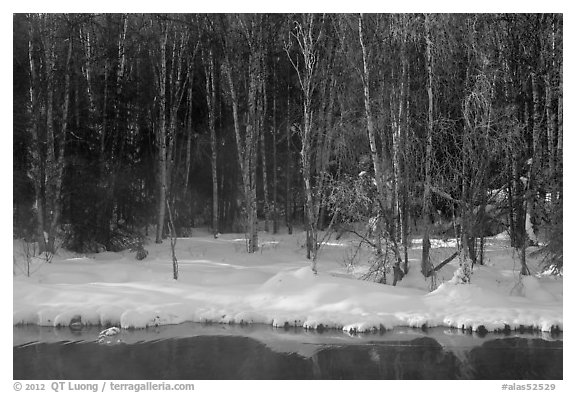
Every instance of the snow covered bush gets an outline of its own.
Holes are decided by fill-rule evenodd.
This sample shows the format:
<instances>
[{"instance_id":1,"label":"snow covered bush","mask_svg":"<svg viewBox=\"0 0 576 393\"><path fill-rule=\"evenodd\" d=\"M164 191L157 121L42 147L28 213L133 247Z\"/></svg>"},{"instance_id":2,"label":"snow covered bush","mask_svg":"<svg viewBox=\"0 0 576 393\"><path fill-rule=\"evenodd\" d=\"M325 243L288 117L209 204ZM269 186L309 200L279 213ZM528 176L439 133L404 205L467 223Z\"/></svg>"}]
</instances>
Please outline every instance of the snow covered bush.
<instances>
[{"instance_id":1,"label":"snow covered bush","mask_svg":"<svg viewBox=\"0 0 576 393\"><path fill-rule=\"evenodd\" d=\"M468 284L471 282L472 270L470 262L468 258L464 258L461 262L459 268L455 271L453 276L450 282L454 284Z\"/></svg>"},{"instance_id":2,"label":"snow covered bush","mask_svg":"<svg viewBox=\"0 0 576 393\"><path fill-rule=\"evenodd\" d=\"M339 180L332 182L328 200L328 206L333 215L331 221L336 222L341 232L348 232L354 235L358 241L357 251L347 256L346 265L352 268L356 263L356 258L362 257L362 253L358 252L362 247L370 249L370 258L366 261L369 267L367 272L361 278L385 284L387 280L386 276L391 273L396 262L397 249L398 244L390 237L391 227L391 212L384 209L380 206L374 180L367 172L363 171L357 177L346 176ZM399 266L396 266L399 278L403 275Z\"/></svg>"},{"instance_id":3,"label":"snow covered bush","mask_svg":"<svg viewBox=\"0 0 576 393\"><path fill-rule=\"evenodd\" d=\"M145 240L145 237L137 231L132 229L127 228L118 226L111 231L108 250L112 251L117 252L128 249L134 249L143 244Z\"/></svg>"},{"instance_id":4,"label":"snow covered bush","mask_svg":"<svg viewBox=\"0 0 576 393\"><path fill-rule=\"evenodd\" d=\"M563 273L563 214L562 199L559 199L556 203L551 206L550 218L548 223L544 224L542 230L545 234L546 239L543 247L532 254L532 256L543 256L541 264L542 271L545 271L555 275L559 275Z\"/></svg>"},{"instance_id":5,"label":"snow covered bush","mask_svg":"<svg viewBox=\"0 0 576 393\"><path fill-rule=\"evenodd\" d=\"M135 247L136 255L136 259L138 260L142 260L146 258L148 254L148 251L145 249L144 248L142 244L138 244L136 248Z\"/></svg>"}]
</instances>

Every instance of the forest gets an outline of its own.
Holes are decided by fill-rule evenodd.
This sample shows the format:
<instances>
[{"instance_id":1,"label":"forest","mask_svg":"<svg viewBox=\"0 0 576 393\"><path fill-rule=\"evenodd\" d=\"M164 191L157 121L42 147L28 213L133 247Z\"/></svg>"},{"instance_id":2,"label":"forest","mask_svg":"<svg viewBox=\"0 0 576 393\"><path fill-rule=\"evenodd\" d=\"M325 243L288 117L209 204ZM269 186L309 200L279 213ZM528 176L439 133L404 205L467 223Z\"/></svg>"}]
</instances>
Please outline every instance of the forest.
<instances>
[{"instance_id":1,"label":"forest","mask_svg":"<svg viewBox=\"0 0 576 393\"><path fill-rule=\"evenodd\" d=\"M483 264L484 238L507 230L521 260L523 276L532 274L526 263L527 247L537 245L545 260L542 268L562 272L563 178L563 18L561 14L13 14L13 237L38 242L41 251L54 252L60 247L84 253L142 247L148 235L158 243L192 235L196 227L208 227L214 236L231 232L245 234L248 254L259 250L258 232L306 230L306 252L314 270L326 233L352 233L374 250L373 279L386 284L386 270L393 271L394 284L408 272L408 253L413 237L422 237L421 273L427 278L457 255L439 262L430 256L431 237L458 238L458 255L474 264Z\"/></svg>"}]
</instances>

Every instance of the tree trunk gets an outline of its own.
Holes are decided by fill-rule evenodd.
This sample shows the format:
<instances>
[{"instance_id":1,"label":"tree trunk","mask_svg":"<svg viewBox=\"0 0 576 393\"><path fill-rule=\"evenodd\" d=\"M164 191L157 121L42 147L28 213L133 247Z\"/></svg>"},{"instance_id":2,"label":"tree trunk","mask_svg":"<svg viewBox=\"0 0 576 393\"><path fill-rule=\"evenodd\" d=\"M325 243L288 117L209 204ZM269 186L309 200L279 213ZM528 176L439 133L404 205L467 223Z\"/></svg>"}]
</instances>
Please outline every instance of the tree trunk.
<instances>
[{"instance_id":1,"label":"tree trunk","mask_svg":"<svg viewBox=\"0 0 576 393\"><path fill-rule=\"evenodd\" d=\"M89 104L89 110L90 116L94 114L96 110L96 106L94 98L93 90L92 69L93 56L92 53L92 42L90 32L90 30L84 31L81 26L79 30L80 38L84 45L84 51L86 60L84 65L83 65L82 69L87 85L86 91L87 93Z\"/></svg>"},{"instance_id":2,"label":"tree trunk","mask_svg":"<svg viewBox=\"0 0 576 393\"><path fill-rule=\"evenodd\" d=\"M54 190L54 197L53 214L49 231L49 244L48 251L55 253L55 248L54 242L57 228L60 223L60 217L62 209L61 195L64 169L65 163L65 150L66 138L68 130L70 98L71 82L70 70L71 56L73 51L72 40L69 36L68 52L66 62L65 71L64 102L62 106L61 125L60 140L58 143L58 156L55 169Z\"/></svg>"},{"instance_id":3,"label":"tree trunk","mask_svg":"<svg viewBox=\"0 0 576 393\"><path fill-rule=\"evenodd\" d=\"M191 159L191 150L193 134L193 76L193 59L189 59L188 78L189 84L188 88L187 105L188 103L187 110L186 127L187 131L186 150L185 167L184 184L182 192L185 197L188 187L188 183L190 175Z\"/></svg>"},{"instance_id":4,"label":"tree trunk","mask_svg":"<svg viewBox=\"0 0 576 393\"><path fill-rule=\"evenodd\" d=\"M540 188L542 161L542 143L541 139L542 117L540 105L540 96L536 73L532 72L531 75L532 99L532 115L533 119L532 138L532 162L530 170L531 176L531 180L529 183L529 188L526 189L527 195L527 209L526 211L529 216L527 223L531 229L533 235L531 240L535 241L535 237L539 225L541 208L539 205L538 193Z\"/></svg>"},{"instance_id":5,"label":"tree trunk","mask_svg":"<svg viewBox=\"0 0 576 393\"><path fill-rule=\"evenodd\" d=\"M277 174L278 170L277 165L277 133L276 110L277 110L276 103L277 103L276 96L276 86L275 82L276 78L276 70L274 66L274 73L273 98L273 102L272 127L271 131L272 135L272 153L273 178L272 201L272 212L273 230L273 234L277 234L278 230L278 220L277 197L278 179Z\"/></svg>"},{"instance_id":6,"label":"tree trunk","mask_svg":"<svg viewBox=\"0 0 576 393\"><path fill-rule=\"evenodd\" d=\"M552 88L550 78L550 76L547 72L544 77L545 87L545 100L547 124L548 166L548 171L549 175L547 177L550 181L555 182L556 169L555 166L556 159L555 126L555 114L552 105L553 98L552 93Z\"/></svg>"},{"instance_id":7,"label":"tree trunk","mask_svg":"<svg viewBox=\"0 0 576 393\"><path fill-rule=\"evenodd\" d=\"M108 115L109 93L109 84L110 62L108 58L105 58L104 75L103 100L101 112L101 120L102 124L101 129L100 140L99 161L100 191L103 198L99 211L97 221L101 240L105 243L109 240L110 232L109 217L110 219L109 208L110 202L106 197L108 190L109 179L108 162L113 162L112 151L108 160L106 147L108 135Z\"/></svg>"},{"instance_id":8,"label":"tree trunk","mask_svg":"<svg viewBox=\"0 0 576 393\"><path fill-rule=\"evenodd\" d=\"M304 67L302 71L297 67L288 53L290 61L297 72L303 94L303 128L301 131L301 136L302 146L300 152L302 163L302 176L304 184L305 210L308 239L307 244L307 255L312 261L312 271L317 274L318 236L318 230L317 225L318 221L317 206L315 200L314 191L312 185L312 146L313 122L312 97L314 88L313 81L317 66L318 59L315 46L319 37L314 37L313 27L314 23L314 14L309 14L304 16L304 25L299 23L295 26L297 31L295 35L298 42L300 51L304 62Z\"/></svg>"},{"instance_id":9,"label":"tree trunk","mask_svg":"<svg viewBox=\"0 0 576 393\"><path fill-rule=\"evenodd\" d=\"M334 111L336 96L336 86L337 80L334 72L333 61L333 52L331 46L326 46L329 51L326 60L327 64L324 69L322 94L319 98L324 116L319 116L318 130L316 140L316 165L315 169L316 187L317 198L316 199L315 214L318 218L318 229L324 230L326 225L325 221L326 215L327 198L325 190L329 172L330 157L333 149L334 129L333 123L334 119Z\"/></svg>"},{"instance_id":10,"label":"tree trunk","mask_svg":"<svg viewBox=\"0 0 576 393\"><path fill-rule=\"evenodd\" d=\"M433 93L432 80L433 76L432 69L432 55L431 51L432 43L430 33L430 15L426 14L425 19L426 58L427 80L428 108L428 118L426 142L425 169L425 179L423 201L423 213L425 225L423 239L423 244L421 264L421 272L426 277L430 276L432 269L430 258L430 230L432 224L430 220L431 208L431 194L430 190L432 179L431 171L432 155L432 139L434 122L433 115Z\"/></svg>"},{"instance_id":11,"label":"tree trunk","mask_svg":"<svg viewBox=\"0 0 576 393\"><path fill-rule=\"evenodd\" d=\"M179 268L178 261L176 255L175 249L177 240L177 236L173 219L172 210L169 203L168 199L166 199L166 202L168 214L168 226L171 245L171 249L173 270L173 279L178 281L179 273Z\"/></svg>"},{"instance_id":12,"label":"tree trunk","mask_svg":"<svg viewBox=\"0 0 576 393\"><path fill-rule=\"evenodd\" d=\"M249 119L246 129L245 135L241 135L239 118L238 117L238 100L232 74L232 69L228 52L229 48L225 48L224 59L222 66L223 74L225 74L229 87L232 104L234 127L237 149L239 163L242 176L244 196L246 209L246 217L248 244L248 252L252 253L258 250L256 190L256 175L257 153L258 137L257 130L254 126L254 121L256 117L256 93L258 73L258 66L255 54L251 52L250 59L249 91L248 95Z\"/></svg>"},{"instance_id":13,"label":"tree trunk","mask_svg":"<svg viewBox=\"0 0 576 393\"><path fill-rule=\"evenodd\" d=\"M178 111L181 105L186 90L184 86L186 82L185 77L186 72L183 69L186 47L188 43L188 33L185 31L175 31L173 41L171 63L172 64L168 80L170 88L169 120L168 131L167 171L167 196L171 195L172 202L170 206L174 214L176 214L175 199L178 191L173 189L172 184L175 183L174 178L178 173L174 170L178 156L177 154L178 150L177 135Z\"/></svg>"},{"instance_id":14,"label":"tree trunk","mask_svg":"<svg viewBox=\"0 0 576 393\"><path fill-rule=\"evenodd\" d=\"M407 20L405 15L402 20L403 26L403 34L401 50L402 73L400 97L399 120L400 127L399 132L400 154L398 163L401 175L400 180L400 196L401 202L399 206L399 214L401 237L404 253L403 273L408 274L408 250L409 246L408 241L409 210L410 202L408 196L408 184L409 180L406 159L408 148L409 107L409 95L408 90L410 85L408 68L407 43L408 30L406 26Z\"/></svg>"},{"instance_id":15,"label":"tree trunk","mask_svg":"<svg viewBox=\"0 0 576 393\"><path fill-rule=\"evenodd\" d=\"M34 56L35 48L33 42L33 21L31 16L29 52L31 83L30 91L31 99L31 111L34 116L31 131L33 143L32 160L32 174L35 179L34 184L40 248L40 252L54 253L56 233L59 224L62 207L61 195L65 157L65 147L69 118L68 114L70 105L71 75L70 68L72 52L72 38L68 37L67 55L64 67L64 101L61 107L60 124L60 131L58 136L55 129L55 102L58 96L57 85L55 75L57 69L56 58L56 18L52 15L43 15L41 20L40 37L43 43L43 51L46 86L46 143L46 153L42 163L44 144L38 134L38 123L41 116L37 116L40 91L39 81Z\"/></svg>"},{"instance_id":16,"label":"tree trunk","mask_svg":"<svg viewBox=\"0 0 576 393\"><path fill-rule=\"evenodd\" d=\"M292 217L292 206L291 177L291 173L292 169L291 162L292 155L291 148L291 132L290 103L291 103L290 96L290 87L288 87L287 97L286 134L286 184L285 207L285 217L286 223L288 230L288 234L293 234Z\"/></svg>"},{"instance_id":17,"label":"tree trunk","mask_svg":"<svg viewBox=\"0 0 576 393\"><path fill-rule=\"evenodd\" d=\"M563 112L563 69L562 64L559 64L558 98L557 119L557 135L556 156L557 174L558 172L557 184L558 184L555 198L562 200L563 196L563 189L562 185L563 181Z\"/></svg>"},{"instance_id":18,"label":"tree trunk","mask_svg":"<svg viewBox=\"0 0 576 393\"><path fill-rule=\"evenodd\" d=\"M206 97L209 109L209 124L210 134L211 156L212 180L212 228L214 237L217 237L219 232L219 212L218 183L217 160L217 143L215 121L216 113L215 90L214 61L212 52L210 49L208 56L208 71L206 75Z\"/></svg>"},{"instance_id":19,"label":"tree trunk","mask_svg":"<svg viewBox=\"0 0 576 393\"><path fill-rule=\"evenodd\" d=\"M363 15L360 15L359 20L359 39L362 50L363 70L363 75L362 79L364 95L364 104L370 148L370 152L375 175L375 179L379 200L380 208L382 211L385 207L383 177L382 164L376 142L376 131L371 107L370 84L370 69L368 62L367 51L364 42L364 38L362 23Z\"/></svg>"},{"instance_id":20,"label":"tree trunk","mask_svg":"<svg viewBox=\"0 0 576 393\"><path fill-rule=\"evenodd\" d=\"M246 154L247 166L243 169L247 170L247 180L249 197L247 202L249 205L248 214L249 212L249 238L248 244L249 252L254 252L259 249L258 238L257 197L257 179L258 145L260 133L263 132L262 128L264 113L264 97L262 94L264 80L263 53L262 20L260 19L252 31L251 44L251 50L249 58L248 93L248 125L246 129L247 139L245 152Z\"/></svg>"},{"instance_id":21,"label":"tree trunk","mask_svg":"<svg viewBox=\"0 0 576 393\"><path fill-rule=\"evenodd\" d=\"M307 258L313 260L312 270L316 273L315 259L317 251L317 221L314 215L314 208L311 172L311 117L312 117L310 105L310 100L305 100L304 107L304 124L302 148L301 149L302 169L304 185L306 217L307 221L307 232L308 236L307 247Z\"/></svg>"},{"instance_id":22,"label":"tree trunk","mask_svg":"<svg viewBox=\"0 0 576 393\"><path fill-rule=\"evenodd\" d=\"M57 171L56 164L55 142L53 113L54 99L54 84L55 62L55 47L53 26L48 26L45 36L44 50L46 70L46 86L47 91L46 116L47 154L46 152L46 175L47 179L45 187L46 193L46 208L47 222L43 223L49 226L44 228L45 233L45 241L46 251L53 252L53 235L48 229L51 225L53 219L55 203L55 190L53 182Z\"/></svg>"},{"instance_id":23,"label":"tree trunk","mask_svg":"<svg viewBox=\"0 0 576 393\"><path fill-rule=\"evenodd\" d=\"M106 185L105 196L106 206L105 211L107 228L109 225L109 218L115 218L118 222L118 211L117 200L115 197L115 192L118 174L120 165L119 160L122 155L122 151L126 132L126 128L121 127L121 123L124 119L124 115L123 106L125 101L123 97L123 92L124 76L126 65L125 44L128 22L128 14L122 14L120 20L122 27L118 37L117 46L117 61L118 65L116 71L116 89L114 98L112 102L114 113L113 126L112 124L113 135L111 136L110 157L110 163Z\"/></svg>"},{"instance_id":24,"label":"tree trunk","mask_svg":"<svg viewBox=\"0 0 576 393\"><path fill-rule=\"evenodd\" d=\"M405 237L403 214L401 199L402 194L401 191L402 186L401 181L401 151L400 153L404 122L405 81L407 65L405 59L405 32L401 47L401 52L402 68L400 80L400 84L396 92L392 88L390 95L390 104L392 124L392 150L393 186L393 231L392 235L396 258L396 262L394 265L394 277L393 286L402 276L402 258L399 251L398 246ZM395 110L393 103L395 99L397 102L397 109ZM408 261L404 261L405 267Z\"/></svg>"},{"instance_id":25,"label":"tree trunk","mask_svg":"<svg viewBox=\"0 0 576 393\"><path fill-rule=\"evenodd\" d=\"M410 220L411 204L409 196L409 169L408 152L410 147L409 142L411 139L409 134L410 120L410 102L409 98L410 78L408 73L404 86L405 104L406 105L404 118L402 120L404 124L400 138L401 138L401 160L403 177L402 182L402 229L402 241L404 253L404 273L408 274L409 269L408 254L408 247L409 249L408 238ZM407 59L403 60L407 63Z\"/></svg>"},{"instance_id":26,"label":"tree trunk","mask_svg":"<svg viewBox=\"0 0 576 393\"><path fill-rule=\"evenodd\" d=\"M164 26L164 31L160 39L160 65L158 85L159 89L159 123L157 141L159 150L158 154L159 176L158 180L159 186L158 209L156 239L156 243L162 243L164 231L164 224L166 208L167 174L167 165L166 161L167 147L166 112L166 89L167 75L166 52L168 33L168 26Z\"/></svg>"},{"instance_id":27,"label":"tree trunk","mask_svg":"<svg viewBox=\"0 0 576 393\"><path fill-rule=\"evenodd\" d=\"M264 226L264 230L269 233L270 209L268 178L267 174L268 170L266 156L266 152L265 131L266 129L264 120L266 111L266 105L264 102L263 110L261 114L260 133L260 144L262 167L262 178L264 202L264 213L265 217ZM259 89L260 93L266 103L266 90L264 85L265 77L260 80L261 85Z\"/></svg>"},{"instance_id":28,"label":"tree trunk","mask_svg":"<svg viewBox=\"0 0 576 393\"><path fill-rule=\"evenodd\" d=\"M36 215L36 222L37 239L42 253L46 248L44 233L45 221L45 200L43 192L43 168L44 164L42 143L38 133L38 126L40 123L40 105L39 98L41 93L40 89L39 78L37 71L36 60L34 56L35 51L34 38L34 29L35 25L34 16L29 16L29 36L28 49L30 72L30 86L29 93L30 97L29 106L30 126L29 130L31 134L32 142L30 150L31 161L30 164L31 167L30 174L34 187L35 200L34 203L34 208Z\"/></svg>"}]
</instances>

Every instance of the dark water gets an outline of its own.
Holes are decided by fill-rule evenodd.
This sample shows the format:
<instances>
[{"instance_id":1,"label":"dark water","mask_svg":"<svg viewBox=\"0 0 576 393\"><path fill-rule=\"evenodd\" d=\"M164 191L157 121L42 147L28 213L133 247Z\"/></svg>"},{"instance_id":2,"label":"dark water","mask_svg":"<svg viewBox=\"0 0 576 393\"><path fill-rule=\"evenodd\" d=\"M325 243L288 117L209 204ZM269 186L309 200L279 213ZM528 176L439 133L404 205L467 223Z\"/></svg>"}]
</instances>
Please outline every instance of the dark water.
<instances>
[{"instance_id":1,"label":"dark water","mask_svg":"<svg viewBox=\"0 0 576 393\"><path fill-rule=\"evenodd\" d=\"M534 380L563 379L563 343L561 338L537 335L490 335L482 337L437 328L427 332L408 330L358 336L349 336L342 332L314 333L296 329L288 331L268 327L230 328L183 325L184 326L125 332L111 338L109 343L97 343L98 331L92 328L81 331L32 327L14 328L14 346L13 351L14 379L79 379L180 380L233 379L237 380L276 379L397 379L420 380L483 379Z\"/></svg>"}]
</instances>

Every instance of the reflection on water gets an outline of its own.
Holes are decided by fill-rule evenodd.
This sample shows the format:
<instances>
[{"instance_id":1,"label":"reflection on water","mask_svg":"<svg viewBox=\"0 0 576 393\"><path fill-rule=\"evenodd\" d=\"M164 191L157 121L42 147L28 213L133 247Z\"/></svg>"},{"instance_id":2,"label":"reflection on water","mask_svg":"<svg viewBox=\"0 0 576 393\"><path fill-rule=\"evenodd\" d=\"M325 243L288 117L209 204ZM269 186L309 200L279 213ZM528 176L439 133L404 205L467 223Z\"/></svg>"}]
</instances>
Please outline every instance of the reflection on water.
<instances>
[{"instance_id":1,"label":"reflection on water","mask_svg":"<svg viewBox=\"0 0 576 393\"><path fill-rule=\"evenodd\" d=\"M313 333L295 330L286 331L264 327L232 328L183 326L125 332L110 341L116 345L103 345L96 342L97 330L91 329L76 332L65 329L52 329L33 327L14 327L14 379L182 379L412 379L562 379L562 340L538 336L521 335L508 337L493 335L484 338L435 328L428 332L402 330L358 337L350 337L341 332Z\"/></svg>"}]
</instances>

